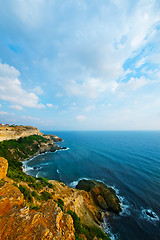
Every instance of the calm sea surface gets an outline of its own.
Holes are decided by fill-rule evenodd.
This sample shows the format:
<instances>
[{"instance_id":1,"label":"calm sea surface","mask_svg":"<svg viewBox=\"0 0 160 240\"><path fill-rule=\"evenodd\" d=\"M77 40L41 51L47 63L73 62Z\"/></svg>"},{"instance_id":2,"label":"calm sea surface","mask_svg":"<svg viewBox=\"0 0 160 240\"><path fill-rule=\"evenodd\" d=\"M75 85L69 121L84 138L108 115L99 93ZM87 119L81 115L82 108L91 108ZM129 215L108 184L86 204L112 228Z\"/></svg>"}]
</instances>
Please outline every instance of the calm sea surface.
<instances>
[{"instance_id":1,"label":"calm sea surface","mask_svg":"<svg viewBox=\"0 0 160 240\"><path fill-rule=\"evenodd\" d=\"M68 150L58 151L54 153L48 153L40 155L25 163L27 173L34 176L39 176L62 181L68 185L74 187L78 180L85 178L99 180L103 181L106 185L111 186L116 190L120 198L123 210L120 215L112 215L107 221L105 225L106 231L112 232L112 239L131 240L160 240L160 131L86 131L82 132L74 131L68 132L42 131L46 134L55 134L65 140L61 143L58 143L59 146L65 146L69 148ZM39 167L39 170L34 170L33 167Z\"/></svg>"}]
</instances>

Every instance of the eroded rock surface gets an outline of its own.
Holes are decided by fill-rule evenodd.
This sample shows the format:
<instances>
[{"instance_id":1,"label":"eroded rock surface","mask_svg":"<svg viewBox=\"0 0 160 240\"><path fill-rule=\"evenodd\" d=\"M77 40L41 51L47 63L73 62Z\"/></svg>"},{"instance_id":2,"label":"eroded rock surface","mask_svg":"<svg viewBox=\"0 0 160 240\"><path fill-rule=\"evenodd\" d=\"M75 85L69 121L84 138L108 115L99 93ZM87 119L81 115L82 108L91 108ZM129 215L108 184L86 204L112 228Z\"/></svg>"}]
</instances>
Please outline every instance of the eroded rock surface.
<instances>
[{"instance_id":1,"label":"eroded rock surface","mask_svg":"<svg viewBox=\"0 0 160 240\"><path fill-rule=\"evenodd\" d=\"M8 167L8 163L6 159L2 157L0 157L0 180L5 177L6 177Z\"/></svg>"},{"instance_id":2,"label":"eroded rock surface","mask_svg":"<svg viewBox=\"0 0 160 240\"><path fill-rule=\"evenodd\" d=\"M42 207L40 211L31 210L27 207L22 208L16 205L7 213L0 218L0 239L4 240L8 239L19 240L25 240L23 239L32 240L50 239L61 240L75 240L73 221L71 216L62 212L57 206L53 200L48 200Z\"/></svg>"},{"instance_id":3,"label":"eroded rock surface","mask_svg":"<svg viewBox=\"0 0 160 240\"><path fill-rule=\"evenodd\" d=\"M105 210L112 211L115 213L119 213L121 210L120 206L120 202L115 192L112 188L107 187L104 183L96 181L90 180L80 180L77 186L76 187L77 189L81 189L91 193L92 196L95 201L95 202L101 209Z\"/></svg>"},{"instance_id":4,"label":"eroded rock surface","mask_svg":"<svg viewBox=\"0 0 160 240\"><path fill-rule=\"evenodd\" d=\"M41 199L37 201L33 196L33 203L38 206L39 210L30 210L28 204L24 198L24 196L19 189L18 186L22 185L28 188L32 192L33 190L28 183L20 181L19 183L16 183L8 177L4 177L1 181L0 186L0 239L3 240L42 240L46 239L63 240L75 240L75 228L72 216L68 212L68 210L74 211L81 220L82 223L88 226L98 226L100 217L100 212L98 208L94 203L91 193L77 189L73 189L61 182L53 181L48 181L55 186L51 188L45 187L36 193L40 196L42 191L46 190L50 194L52 195L52 199L45 201ZM63 203L63 207L58 205L59 198ZM87 239L85 235L81 233L81 239ZM93 239L101 239L96 237Z\"/></svg>"}]
</instances>

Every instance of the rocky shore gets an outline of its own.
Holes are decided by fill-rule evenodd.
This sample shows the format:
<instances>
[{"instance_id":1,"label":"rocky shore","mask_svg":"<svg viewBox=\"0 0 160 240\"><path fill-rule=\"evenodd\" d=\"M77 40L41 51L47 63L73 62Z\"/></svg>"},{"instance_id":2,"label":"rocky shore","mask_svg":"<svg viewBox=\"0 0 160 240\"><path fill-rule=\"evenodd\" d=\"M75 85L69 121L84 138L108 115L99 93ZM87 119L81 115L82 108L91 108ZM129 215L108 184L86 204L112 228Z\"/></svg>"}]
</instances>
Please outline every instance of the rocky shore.
<instances>
[{"instance_id":1,"label":"rocky shore","mask_svg":"<svg viewBox=\"0 0 160 240\"><path fill-rule=\"evenodd\" d=\"M108 240L109 238L102 230L101 226L104 214L111 211L117 214L121 211L119 199L117 197L113 189L109 188L104 184L100 182L89 180L81 180L75 188L68 187L64 183L53 180L49 180L42 178L36 178L26 175L22 170L21 161L42 153L49 151L53 152L64 148L57 147L54 142L61 141L63 140L53 135L43 135L35 136L36 135L25 138L20 138L14 142L12 140L4 142L6 144L0 144L0 154L3 155L0 159L0 239L4 240L9 239L13 240L34 239L41 239L72 240L92 239L97 240L104 239ZM2 147L7 149L2 151Z\"/></svg>"}]
</instances>

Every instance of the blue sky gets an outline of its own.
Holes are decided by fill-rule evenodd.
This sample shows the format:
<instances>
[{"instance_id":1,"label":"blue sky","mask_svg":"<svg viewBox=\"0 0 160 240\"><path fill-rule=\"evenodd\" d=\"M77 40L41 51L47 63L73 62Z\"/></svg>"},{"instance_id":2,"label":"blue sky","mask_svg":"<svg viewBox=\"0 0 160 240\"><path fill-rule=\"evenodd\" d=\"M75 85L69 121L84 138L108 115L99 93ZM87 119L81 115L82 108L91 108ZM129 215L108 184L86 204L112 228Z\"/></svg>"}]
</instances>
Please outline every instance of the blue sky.
<instances>
[{"instance_id":1,"label":"blue sky","mask_svg":"<svg viewBox=\"0 0 160 240\"><path fill-rule=\"evenodd\" d=\"M0 123L32 125L41 129L58 130L160 130L160 4L159 0L141 0L137 1L127 0L94 0L90 1L84 0L4 0L0 0Z\"/></svg>"}]
</instances>

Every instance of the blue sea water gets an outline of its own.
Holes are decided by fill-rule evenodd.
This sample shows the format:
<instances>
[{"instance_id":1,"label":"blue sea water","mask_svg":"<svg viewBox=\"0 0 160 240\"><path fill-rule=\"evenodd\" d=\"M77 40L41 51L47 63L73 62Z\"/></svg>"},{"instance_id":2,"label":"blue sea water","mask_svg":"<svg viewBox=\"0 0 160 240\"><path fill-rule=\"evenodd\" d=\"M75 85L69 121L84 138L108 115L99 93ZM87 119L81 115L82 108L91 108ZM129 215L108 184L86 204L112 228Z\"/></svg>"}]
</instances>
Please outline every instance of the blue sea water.
<instances>
[{"instance_id":1,"label":"blue sea water","mask_svg":"<svg viewBox=\"0 0 160 240\"><path fill-rule=\"evenodd\" d=\"M39 176L62 181L68 185L73 187L77 184L78 180L85 178L103 181L106 185L111 186L115 189L120 198L122 206L122 213L119 215L112 214L107 220L105 224L106 231L112 232L112 239L131 240L160 240L160 131L80 131L62 131L58 132L46 131L42 131L46 134L55 134L65 140L61 143L57 143L61 146L65 146L69 148L68 150L58 151L54 153L48 153L40 155L25 163L27 173L34 176ZM38 167L37 171L33 167ZM148 213L152 213L151 217Z\"/></svg>"}]
</instances>

